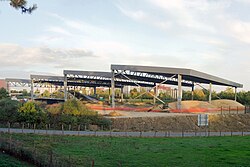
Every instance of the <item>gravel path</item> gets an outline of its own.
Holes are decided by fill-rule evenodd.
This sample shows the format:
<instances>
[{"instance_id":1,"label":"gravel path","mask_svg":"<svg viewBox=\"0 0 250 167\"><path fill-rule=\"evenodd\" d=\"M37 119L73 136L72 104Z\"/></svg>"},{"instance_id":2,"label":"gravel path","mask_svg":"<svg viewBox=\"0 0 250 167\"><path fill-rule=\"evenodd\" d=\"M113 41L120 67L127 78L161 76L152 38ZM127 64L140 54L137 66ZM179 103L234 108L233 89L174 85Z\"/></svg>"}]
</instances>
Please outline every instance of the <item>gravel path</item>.
<instances>
[{"instance_id":1,"label":"gravel path","mask_svg":"<svg viewBox=\"0 0 250 167\"><path fill-rule=\"evenodd\" d=\"M0 128L0 132L11 133L25 133L23 134L32 133L38 134L57 135L70 135L89 136L103 136L122 137L184 137L203 136L239 136L250 135L250 132L210 132L206 131L200 132L173 132L169 131L165 132L122 132L102 131L71 131L51 130L43 130L23 129L16 129L10 128L12 129L4 128Z\"/></svg>"}]
</instances>

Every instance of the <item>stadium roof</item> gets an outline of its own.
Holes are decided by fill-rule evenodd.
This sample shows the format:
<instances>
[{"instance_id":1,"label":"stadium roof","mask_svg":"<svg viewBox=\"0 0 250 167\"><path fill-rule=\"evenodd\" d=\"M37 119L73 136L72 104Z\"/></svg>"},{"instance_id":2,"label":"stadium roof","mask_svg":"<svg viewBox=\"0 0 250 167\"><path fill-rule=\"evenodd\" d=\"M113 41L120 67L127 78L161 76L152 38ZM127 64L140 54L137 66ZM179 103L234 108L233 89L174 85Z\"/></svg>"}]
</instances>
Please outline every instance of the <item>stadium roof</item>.
<instances>
[{"instance_id":1,"label":"stadium roof","mask_svg":"<svg viewBox=\"0 0 250 167\"><path fill-rule=\"evenodd\" d=\"M178 74L182 75L182 85L185 86L189 86L193 85L193 83L213 84L215 85L230 86L238 88L242 88L243 86L242 84L224 79L219 77L208 74L194 70L190 69L180 68L160 67L148 66L123 65L111 65L111 70L115 70L116 77L121 77L121 78L125 75L132 79L142 81L146 80L151 81L157 83L164 82L162 81L166 80L165 84L171 84L176 85L178 84L177 80L178 76Z\"/></svg>"}]
</instances>

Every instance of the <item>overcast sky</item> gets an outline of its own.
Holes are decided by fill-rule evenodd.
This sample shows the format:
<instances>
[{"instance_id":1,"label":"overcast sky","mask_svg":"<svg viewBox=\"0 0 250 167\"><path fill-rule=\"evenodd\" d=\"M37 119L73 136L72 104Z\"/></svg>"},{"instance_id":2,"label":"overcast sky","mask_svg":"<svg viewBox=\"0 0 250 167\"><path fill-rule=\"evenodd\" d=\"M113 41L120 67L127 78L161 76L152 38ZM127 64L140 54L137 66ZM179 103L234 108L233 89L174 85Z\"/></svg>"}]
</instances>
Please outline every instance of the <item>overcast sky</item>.
<instances>
[{"instance_id":1,"label":"overcast sky","mask_svg":"<svg viewBox=\"0 0 250 167\"><path fill-rule=\"evenodd\" d=\"M37 3L38 9L32 15L24 14L9 6L8 1L0 1L0 70L0 78L10 77L23 78L29 78L29 74L45 74L62 75L63 69L78 70L87 70L110 71L110 64L119 64L142 65L187 68L194 69L230 80L244 84L244 90L250 90L250 10L250 0L151 0L28 0L27 7Z\"/></svg>"}]
</instances>

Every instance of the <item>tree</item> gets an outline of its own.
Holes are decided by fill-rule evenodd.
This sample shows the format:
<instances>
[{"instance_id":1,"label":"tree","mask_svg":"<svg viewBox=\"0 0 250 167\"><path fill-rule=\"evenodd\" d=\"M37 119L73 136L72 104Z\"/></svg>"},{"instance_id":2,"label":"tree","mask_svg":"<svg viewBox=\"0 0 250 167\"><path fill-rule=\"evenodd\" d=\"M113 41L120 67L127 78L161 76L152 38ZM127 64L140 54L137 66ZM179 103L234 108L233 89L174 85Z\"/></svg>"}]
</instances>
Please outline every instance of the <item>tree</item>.
<instances>
[{"instance_id":1,"label":"tree","mask_svg":"<svg viewBox=\"0 0 250 167\"><path fill-rule=\"evenodd\" d=\"M46 90L40 95L43 97L50 97L50 92L47 90Z\"/></svg>"},{"instance_id":2,"label":"tree","mask_svg":"<svg viewBox=\"0 0 250 167\"><path fill-rule=\"evenodd\" d=\"M8 98L7 98L0 100L0 122L4 122L5 123L9 122L12 123L17 121L18 113L18 108L19 102L15 100L12 100Z\"/></svg>"},{"instance_id":3,"label":"tree","mask_svg":"<svg viewBox=\"0 0 250 167\"><path fill-rule=\"evenodd\" d=\"M10 1L10 5L14 8L18 10L21 9L22 11L22 13L27 13L31 14L33 11L37 9L37 5L36 4L32 4L34 5L28 8L26 7L27 1L25 0L7 0L5 1Z\"/></svg>"},{"instance_id":4,"label":"tree","mask_svg":"<svg viewBox=\"0 0 250 167\"><path fill-rule=\"evenodd\" d=\"M9 95L8 91L4 88L0 88L0 100L3 99L10 97L9 96Z\"/></svg>"},{"instance_id":5,"label":"tree","mask_svg":"<svg viewBox=\"0 0 250 167\"><path fill-rule=\"evenodd\" d=\"M194 99L197 100L201 100L202 101L207 100L206 97L206 96L203 90L201 89L195 89L194 92Z\"/></svg>"},{"instance_id":6,"label":"tree","mask_svg":"<svg viewBox=\"0 0 250 167\"><path fill-rule=\"evenodd\" d=\"M44 122L45 118L45 114L41 108L40 109L39 105L34 102L28 101L30 102L27 102L20 106L19 111L18 109L19 113L19 121L22 122L34 123L38 124L42 122Z\"/></svg>"},{"instance_id":7,"label":"tree","mask_svg":"<svg viewBox=\"0 0 250 167\"><path fill-rule=\"evenodd\" d=\"M229 87L227 87L225 91L220 91L222 92L218 93L218 96L222 99L229 99L234 100L235 96L233 88Z\"/></svg>"}]
</instances>

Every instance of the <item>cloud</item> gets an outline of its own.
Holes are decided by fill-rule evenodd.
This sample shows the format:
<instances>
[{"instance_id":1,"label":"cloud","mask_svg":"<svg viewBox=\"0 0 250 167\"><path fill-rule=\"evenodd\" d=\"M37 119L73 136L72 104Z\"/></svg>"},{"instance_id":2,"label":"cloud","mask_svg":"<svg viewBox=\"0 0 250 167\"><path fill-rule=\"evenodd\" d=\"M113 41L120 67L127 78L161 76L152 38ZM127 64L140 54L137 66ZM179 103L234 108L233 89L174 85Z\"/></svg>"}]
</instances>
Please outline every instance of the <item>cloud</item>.
<instances>
[{"instance_id":1,"label":"cloud","mask_svg":"<svg viewBox=\"0 0 250 167\"><path fill-rule=\"evenodd\" d=\"M211 33L217 33L216 28L208 23L207 23L206 19L202 19L204 15L208 15L211 17L213 17L215 13L223 11L223 9L227 8L230 4L225 2L227 1L215 1L199 0L193 1L177 0L173 1L159 0L149 0L150 3L155 6L162 10L172 21L173 23L174 24L191 29Z\"/></svg>"},{"instance_id":2,"label":"cloud","mask_svg":"<svg viewBox=\"0 0 250 167\"><path fill-rule=\"evenodd\" d=\"M239 20L231 19L230 20L226 20L226 24L228 33L228 35L230 35L234 38L242 42L248 43L249 45L250 41L250 22L243 21Z\"/></svg>"},{"instance_id":3,"label":"cloud","mask_svg":"<svg viewBox=\"0 0 250 167\"><path fill-rule=\"evenodd\" d=\"M1 68L17 67L28 68L36 66L43 66L58 67L66 65L67 66L75 66L75 62L81 61L87 58L97 57L90 51L76 48L76 49L51 48L47 47L25 47L15 44L0 44L0 50Z\"/></svg>"},{"instance_id":4,"label":"cloud","mask_svg":"<svg viewBox=\"0 0 250 167\"><path fill-rule=\"evenodd\" d=\"M124 8L119 5L117 5L118 9L125 15L128 17L129 17L135 20L144 20L148 18L149 17L144 11L140 10L132 11L133 10L128 10Z\"/></svg>"}]
</instances>

